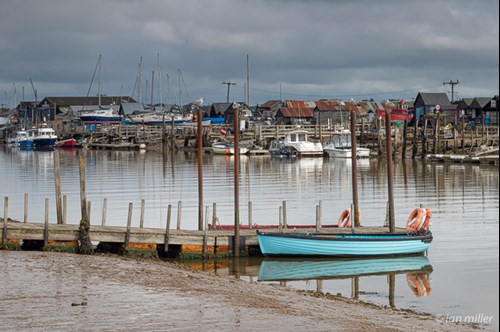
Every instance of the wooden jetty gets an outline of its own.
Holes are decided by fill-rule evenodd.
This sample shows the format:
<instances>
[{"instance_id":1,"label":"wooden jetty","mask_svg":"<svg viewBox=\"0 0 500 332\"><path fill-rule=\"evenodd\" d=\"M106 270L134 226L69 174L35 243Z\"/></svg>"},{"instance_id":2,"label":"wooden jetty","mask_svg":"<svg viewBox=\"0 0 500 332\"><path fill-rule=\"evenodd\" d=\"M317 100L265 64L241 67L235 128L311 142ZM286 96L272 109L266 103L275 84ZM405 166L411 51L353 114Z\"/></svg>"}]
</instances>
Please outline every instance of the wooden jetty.
<instances>
[{"instance_id":1,"label":"wooden jetty","mask_svg":"<svg viewBox=\"0 0 500 332\"><path fill-rule=\"evenodd\" d=\"M229 253L233 252L234 231L230 229L184 230L134 227L104 226L90 225L90 238L93 243L98 243L97 246L119 248L123 251L140 248L147 248L157 251L161 257L162 253L168 257L179 257L184 254L190 254L194 253L205 254ZM50 243L59 245L70 244L76 245L79 234L79 225L21 222L17 221L0 219L2 226L2 244L7 243L29 244L28 248L37 247L41 249L50 245ZM240 251L248 255L260 255L256 232L257 227L252 228L244 228L240 230ZM353 230L349 228L320 228L319 232L341 234L346 233L367 234L383 232L389 233L389 227L358 227ZM271 231L282 232L305 232L309 229L277 226ZM406 233L406 228L397 228L397 233ZM316 232L316 225L311 225L310 230Z\"/></svg>"}]
</instances>

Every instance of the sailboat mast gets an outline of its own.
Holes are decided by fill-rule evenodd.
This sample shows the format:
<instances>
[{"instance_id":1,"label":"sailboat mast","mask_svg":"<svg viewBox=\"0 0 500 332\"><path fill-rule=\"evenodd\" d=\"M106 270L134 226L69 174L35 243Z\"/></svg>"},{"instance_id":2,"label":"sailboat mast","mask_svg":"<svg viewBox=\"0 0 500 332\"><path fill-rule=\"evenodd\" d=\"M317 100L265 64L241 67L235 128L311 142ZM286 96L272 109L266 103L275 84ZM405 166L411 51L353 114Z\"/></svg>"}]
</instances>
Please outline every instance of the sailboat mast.
<instances>
[{"instance_id":1,"label":"sailboat mast","mask_svg":"<svg viewBox=\"0 0 500 332\"><path fill-rule=\"evenodd\" d=\"M248 106L250 106L250 88L249 79L250 81L249 74L249 56L247 53L247 80L246 89L247 99L246 101Z\"/></svg>"},{"instance_id":2,"label":"sailboat mast","mask_svg":"<svg viewBox=\"0 0 500 332\"><path fill-rule=\"evenodd\" d=\"M99 64L98 79L98 101L99 109L101 106L101 93L102 95L101 86L101 56L100 54L98 60Z\"/></svg>"},{"instance_id":3,"label":"sailboat mast","mask_svg":"<svg viewBox=\"0 0 500 332\"><path fill-rule=\"evenodd\" d=\"M160 64L160 53L158 53L157 56L158 77L159 83L159 87L158 85L159 91L160 109L161 112L163 112L163 108L162 91L162 78Z\"/></svg>"}]
</instances>

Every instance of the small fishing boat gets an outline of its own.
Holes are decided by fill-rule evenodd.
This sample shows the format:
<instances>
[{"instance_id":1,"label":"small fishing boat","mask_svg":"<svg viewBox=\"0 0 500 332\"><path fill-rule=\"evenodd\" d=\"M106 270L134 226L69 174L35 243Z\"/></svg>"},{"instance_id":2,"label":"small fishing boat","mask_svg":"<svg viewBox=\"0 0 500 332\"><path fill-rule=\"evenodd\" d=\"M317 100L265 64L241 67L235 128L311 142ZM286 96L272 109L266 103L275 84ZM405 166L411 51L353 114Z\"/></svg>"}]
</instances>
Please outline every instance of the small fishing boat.
<instances>
[{"instance_id":1,"label":"small fishing boat","mask_svg":"<svg viewBox=\"0 0 500 332\"><path fill-rule=\"evenodd\" d=\"M216 142L212 144L212 149L214 154L223 155L234 155L235 152L233 143L221 142ZM239 147L239 151L240 155L248 153L248 148L244 147Z\"/></svg>"},{"instance_id":2,"label":"small fishing boat","mask_svg":"<svg viewBox=\"0 0 500 332\"><path fill-rule=\"evenodd\" d=\"M323 148L321 144L316 142L309 141L307 131L298 129L287 133L283 141L283 147L287 148L294 152L299 157L319 157L323 156Z\"/></svg>"},{"instance_id":3,"label":"small fishing boat","mask_svg":"<svg viewBox=\"0 0 500 332\"><path fill-rule=\"evenodd\" d=\"M56 140L55 147L62 148L75 148L77 144L77 143L76 139L72 138L68 138L70 139L66 139L57 141Z\"/></svg>"},{"instance_id":4,"label":"small fishing boat","mask_svg":"<svg viewBox=\"0 0 500 332\"><path fill-rule=\"evenodd\" d=\"M427 230L422 233L393 233L385 232L375 233L369 232L347 233L336 232L328 233L306 233L308 232L293 233L261 232L257 229L257 236L261 252L266 256L318 256L341 257L370 257L418 254L425 252L428 248L433 238L431 232Z\"/></svg>"},{"instance_id":5,"label":"small fishing boat","mask_svg":"<svg viewBox=\"0 0 500 332\"><path fill-rule=\"evenodd\" d=\"M37 128L34 134L33 143L33 147L37 149L49 148L53 148L54 147L57 140L57 135L56 135L54 130L46 125L47 124L42 124L41 128Z\"/></svg>"},{"instance_id":6,"label":"small fishing boat","mask_svg":"<svg viewBox=\"0 0 500 332\"><path fill-rule=\"evenodd\" d=\"M325 152L329 157L338 158L352 158L352 144L351 131L344 129L332 133L332 136L330 142L326 144L323 148ZM357 147L356 152L356 157L361 158L367 158L370 154L370 149Z\"/></svg>"},{"instance_id":7,"label":"small fishing boat","mask_svg":"<svg viewBox=\"0 0 500 332\"><path fill-rule=\"evenodd\" d=\"M384 258L356 259L337 258L335 259L315 258L301 259L279 258L266 258L261 264L258 276L258 281L282 281L303 280L322 279L345 278L356 276L378 275L389 273L401 273L422 271L428 273L432 272L432 267L427 257L423 256L406 256L404 257L388 257Z\"/></svg>"},{"instance_id":8,"label":"small fishing boat","mask_svg":"<svg viewBox=\"0 0 500 332\"><path fill-rule=\"evenodd\" d=\"M33 146L33 138L28 131L24 130L20 130L18 131L17 131L15 136L11 137L8 141L8 144L11 146L23 148L28 148Z\"/></svg>"}]
</instances>

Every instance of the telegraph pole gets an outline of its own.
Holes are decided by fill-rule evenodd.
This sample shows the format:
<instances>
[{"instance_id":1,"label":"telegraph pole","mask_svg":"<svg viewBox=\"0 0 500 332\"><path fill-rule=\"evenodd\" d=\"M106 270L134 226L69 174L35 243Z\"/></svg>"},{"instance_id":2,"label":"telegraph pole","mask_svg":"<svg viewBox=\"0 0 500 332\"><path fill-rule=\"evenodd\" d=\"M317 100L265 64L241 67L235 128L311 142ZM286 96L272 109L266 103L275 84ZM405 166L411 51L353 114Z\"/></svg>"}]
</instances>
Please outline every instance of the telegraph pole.
<instances>
[{"instance_id":1,"label":"telegraph pole","mask_svg":"<svg viewBox=\"0 0 500 332\"><path fill-rule=\"evenodd\" d=\"M459 82L458 80L455 81L451 80L448 82L443 82L443 85L449 84L451 87L451 101L453 104L454 100L454 86L460 83Z\"/></svg>"},{"instance_id":2,"label":"telegraph pole","mask_svg":"<svg viewBox=\"0 0 500 332\"><path fill-rule=\"evenodd\" d=\"M236 85L236 83L231 82L227 81L229 82L223 82L221 83L227 85L227 103L229 103L230 87L232 85Z\"/></svg>"}]
</instances>

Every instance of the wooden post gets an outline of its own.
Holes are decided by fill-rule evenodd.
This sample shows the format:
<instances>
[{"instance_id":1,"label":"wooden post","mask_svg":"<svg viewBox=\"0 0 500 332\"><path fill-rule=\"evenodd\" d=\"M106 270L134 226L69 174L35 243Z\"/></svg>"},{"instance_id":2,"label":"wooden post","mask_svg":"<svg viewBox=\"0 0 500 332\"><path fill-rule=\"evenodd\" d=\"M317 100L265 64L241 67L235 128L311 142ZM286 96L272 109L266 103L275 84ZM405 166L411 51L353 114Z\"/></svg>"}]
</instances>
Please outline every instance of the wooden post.
<instances>
[{"instance_id":1,"label":"wooden post","mask_svg":"<svg viewBox=\"0 0 500 332\"><path fill-rule=\"evenodd\" d=\"M404 120L403 138L402 149L402 159L405 159L406 157L407 138L408 126L408 120Z\"/></svg>"},{"instance_id":2,"label":"wooden post","mask_svg":"<svg viewBox=\"0 0 500 332\"><path fill-rule=\"evenodd\" d=\"M8 196L4 197L4 213L3 224L2 243L6 242L7 240L7 230L8 212Z\"/></svg>"},{"instance_id":3,"label":"wooden post","mask_svg":"<svg viewBox=\"0 0 500 332\"><path fill-rule=\"evenodd\" d=\"M356 114L353 112L351 112L351 146L352 154L351 158L352 168L352 184L353 204L353 208L351 211L351 216L353 221L352 224L356 226L360 226L360 222L357 211L359 210L358 199L358 185L357 181L358 177L357 170L357 149L355 128L356 120Z\"/></svg>"},{"instance_id":4,"label":"wooden post","mask_svg":"<svg viewBox=\"0 0 500 332\"><path fill-rule=\"evenodd\" d=\"M90 226L91 220L91 201L87 201L87 213L89 224Z\"/></svg>"},{"instance_id":5,"label":"wooden post","mask_svg":"<svg viewBox=\"0 0 500 332\"><path fill-rule=\"evenodd\" d=\"M27 223L28 221L28 193L25 193L24 196L24 223Z\"/></svg>"},{"instance_id":6,"label":"wooden post","mask_svg":"<svg viewBox=\"0 0 500 332\"><path fill-rule=\"evenodd\" d=\"M388 186L389 208L389 225L391 233L395 233L394 203L393 180L393 172L392 155L391 132L390 117L390 113L386 111L386 148L387 170ZM357 209L354 213L357 215Z\"/></svg>"},{"instance_id":7,"label":"wooden post","mask_svg":"<svg viewBox=\"0 0 500 332\"><path fill-rule=\"evenodd\" d=\"M252 203L250 200L248 203L248 226L251 227L253 223L252 220L253 218Z\"/></svg>"},{"instance_id":8,"label":"wooden post","mask_svg":"<svg viewBox=\"0 0 500 332\"><path fill-rule=\"evenodd\" d=\"M239 140L239 116L240 106L236 107L233 107L234 113L234 245L233 256L237 258L240 257L240 227L239 223L240 218L239 205L239 165L240 161Z\"/></svg>"},{"instance_id":9,"label":"wooden post","mask_svg":"<svg viewBox=\"0 0 500 332\"><path fill-rule=\"evenodd\" d=\"M141 200L141 204L140 221L140 228L143 228L144 224L144 220L145 206L145 199L143 199Z\"/></svg>"},{"instance_id":10,"label":"wooden post","mask_svg":"<svg viewBox=\"0 0 500 332\"><path fill-rule=\"evenodd\" d=\"M214 230L217 229L217 206L215 202L213 204L213 208L212 225Z\"/></svg>"},{"instance_id":11,"label":"wooden post","mask_svg":"<svg viewBox=\"0 0 500 332\"><path fill-rule=\"evenodd\" d=\"M164 241L164 252L167 252L168 250L169 241L170 231L171 213L171 209L172 207L169 203L168 207L167 212L166 229Z\"/></svg>"},{"instance_id":12,"label":"wooden post","mask_svg":"<svg viewBox=\"0 0 500 332\"><path fill-rule=\"evenodd\" d=\"M67 195L63 195L63 216L62 223L65 224L67 223Z\"/></svg>"},{"instance_id":13,"label":"wooden post","mask_svg":"<svg viewBox=\"0 0 500 332\"><path fill-rule=\"evenodd\" d=\"M412 159L415 159L418 152L418 148L417 144L418 140L417 141L418 135L418 118L415 109L414 122L413 143L412 150Z\"/></svg>"},{"instance_id":14,"label":"wooden post","mask_svg":"<svg viewBox=\"0 0 500 332\"><path fill-rule=\"evenodd\" d=\"M205 209L205 220L203 234L203 242L202 253L203 257L205 257L207 252L208 244L208 224L209 212L209 208L208 205Z\"/></svg>"},{"instance_id":15,"label":"wooden post","mask_svg":"<svg viewBox=\"0 0 500 332\"><path fill-rule=\"evenodd\" d=\"M323 209L322 210L323 203L322 205L322 200L319 200L319 204L318 205L319 209L318 213L319 211L319 220L320 228L322 227L323 221L323 217L322 219L323 215L322 211Z\"/></svg>"},{"instance_id":16,"label":"wooden post","mask_svg":"<svg viewBox=\"0 0 500 332\"><path fill-rule=\"evenodd\" d=\"M47 247L48 245L49 231L48 227L49 221L49 199L47 198L45 198L45 209L44 228L44 247Z\"/></svg>"},{"instance_id":17,"label":"wooden post","mask_svg":"<svg viewBox=\"0 0 500 332\"><path fill-rule=\"evenodd\" d=\"M81 210L81 214L82 220L87 218L87 211L86 192L85 165L85 160L82 153L81 155L80 153L80 160L79 158L80 164L80 169L79 167L80 173L80 188Z\"/></svg>"},{"instance_id":18,"label":"wooden post","mask_svg":"<svg viewBox=\"0 0 500 332\"><path fill-rule=\"evenodd\" d=\"M319 205L316 205L316 232L319 232L321 229L320 214L319 209Z\"/></svg>"},{"instance_id":19,"label":"wooden post","mask_svg":"<svg viewBox=\"0 0 500 332\"><path fill-rule=\"evenodd\" d=\"M181 223L182 207L182 201L178 201L178 205L177 218L177 230L180 230L181 228Z\"/></svg>"},{"instance_id":20,"label":"wooden post","mask_svg":"<svg viewBox=\"0 0 500 332\"><path fill-rule=\"evenodd\" d=\"M283 224L284 229L287 229L288 225L287 220L287 207L286 202L284 199L282 202L282 206Z\"/></svg>"},{"instance_id":21,"label":"wooden post","mask_svg":"<svg viewBox=\"0 0 500 332\"><path fill-rule=\"evenodd\" d=\"M127 226L124 244L124 250L128 250L129 243L131 230L132 213L133 207L133 203L129 203L128 216L127 222Z\"/></svg>"},{"instance_id":22,"label":"wooden post","mask_svg":"<svg viewBox=\"0 0 500 332\"><path fill-rule=\"evenodd\" d=\"M203 156L202 153L203 145L202 138L203 134L202 129L202 111L199 107L197 114L197 145L198 167L198 230L202 231L203 227L203 164L202 160Z\"/></svg>"},{"instance_id":23,"label":"wooden post","mask_svg":"<svg viewBox=\"0 0 500 332\"><path fill-rule=\"evenodd\" d=\"M283 206L280 206L279 209L279 223L278 228L281 233L282 230L282 226L283 220L282 222L283 216Z\"/></svg>"},{"instance_id":24,"label":"wooden post","mask_svg":"<svg viewBox=\"0 0 500 332\"><path fill-rule=\"evenodd\" d=\"M105 198L103 199L102 216L102 226L105 226L106 224L107 207L107 198Z\"/></svg>"},{"instance_id":25,"label":"wooden post","mask_svg":"<svg viewBox=\"0 0 500 332\"><path fill-rule=\"evenodd\" d=\"M60 174L60 161L59 154L56 150L54 153L54 174L55 180L56 208L57 220L57 224L63 224L62 209L61 191Z\"/></svg>"},{"instance_id":26,"label":"wooden post","mask_svg":"<svg viewBox=\"0 0 500 332\"><path fill-rule=\"evenodd\" d=\"M436 110L435 132L434 135L434 140L433 153L436 154L439 152L439 143L440 145L439 139L439 135L440 117L440 112Z\"/></svg>"}]
</instances>

